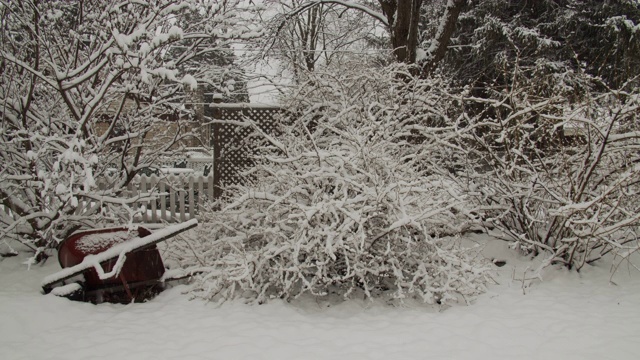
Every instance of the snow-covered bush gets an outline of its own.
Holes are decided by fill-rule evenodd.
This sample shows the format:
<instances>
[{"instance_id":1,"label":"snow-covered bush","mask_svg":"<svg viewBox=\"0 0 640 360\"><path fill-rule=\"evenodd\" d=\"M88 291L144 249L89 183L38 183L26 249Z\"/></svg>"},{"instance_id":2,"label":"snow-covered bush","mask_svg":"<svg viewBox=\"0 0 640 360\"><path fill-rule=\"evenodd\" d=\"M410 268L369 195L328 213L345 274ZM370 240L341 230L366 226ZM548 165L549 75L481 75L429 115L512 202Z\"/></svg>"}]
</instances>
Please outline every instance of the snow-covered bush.
<instances>
[{"instance_id":1,"label":"snow-covered bush","mask_svg":"<svg viewBox=\"0 0 640 360\"><path fill-rule=\"evenodd\" d=\"M184 97L198 86L198 81L219 81L201 78L206 72L194 65L189 65L189 74L179 71L195 57L214 51L231 39L254 36L251 27L243 26L236 1L221 2L208 0L98 1L37 1L25 0L0 3L0 39L0 196L0 240L12 251L9 239L15 239L32 248L38 257L48 247L52 247L80 226L95 226L97 222L125 222L130 220L133 211L128 205L137 200L124 194L126 187L140 171L152 165L159 154L172 150L188 133L185 123L190 117L183 110ZM177 47L181 50L173 57L169 57L170 50ZM197 15L201 22L184 21ZM99 190L98 183L101 179L106 182Z\"/></svg>"},{"instance_id":2,"label":"snow-covered bush","mask_svg":"<svg viewBox=\"0 0 640 360\"><path fill-rule=\"evenodd\" d=\"M547 253L549 263L561 263L578 270L586 264L601 259L603 255L611 252L624 258L640 248L638 229L640 217L640 200L638 182L640 175L639 129L640 99L637 89L631 92L609 90L602 94L591 93L582 100L571 102L564 96L537 97L525 86L514 86L509 93L494 92L496 98L482 100L487 110L480 116L469 121L475 124L470 155L476 165L459 174L457 178L461 185L468 184L468 194L484 217L488 225L513 242L516 247L529 253ZM467 99L467 104L477 103L478 99Z\"/></svg>"},{"instance_id":3,"label":"snow-covered bush","mask_svg":"<svg viewBox=\"0 0 640 360\"><path fill-rule=\"evenodd\" d=\"M196 255L184 263L199 271L192 294L211 299L226 299L251 293L259 303L275 296L289 299L304 293L323 295L334 292L346 297L356 292L367 297L388 296L397 298L414 297L429 303L441 303L467 299L483 291L487 278L486 268L474 252L460 246L457 235L472 223L459 209L464 207L464 201L450 182L435 173L429 174L430 165L417 155L418 147L430 148L435 158L441 144L419 136L414 130L441 121L440 134L447 134L446 118L438 104L438 84L419 80L409 84L392 68L380 72L363 70L359 75L315 76L290 97L279 136L267 136L256 166L246 172L250 185L227 187L228 201L219 212L212 212L204 216L196 236L190 241Z\"/></svg>"}]
</instances>

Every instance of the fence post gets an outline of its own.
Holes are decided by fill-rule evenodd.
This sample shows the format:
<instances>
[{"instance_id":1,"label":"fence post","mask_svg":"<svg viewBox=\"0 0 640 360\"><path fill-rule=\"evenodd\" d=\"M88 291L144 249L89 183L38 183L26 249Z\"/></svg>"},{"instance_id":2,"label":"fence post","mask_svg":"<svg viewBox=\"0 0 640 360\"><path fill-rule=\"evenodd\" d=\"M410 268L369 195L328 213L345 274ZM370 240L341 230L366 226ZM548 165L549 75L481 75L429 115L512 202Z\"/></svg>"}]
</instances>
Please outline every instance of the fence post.
<instances>
[{"instance_id":1,"label":"fence post","mask_svg":"<svg viewBox=\"0 0 640 360\"><path fill-rule=\"evenodd\" d=\"M217 199L222 195L221 181L222 161L223 163L221 155L222 145L220 141L222 124L214 121L212 125L213 129L212 133L213 151L213 165L211 171L213 174L213 181L212 191L213 199ZM214 120L222 120L222 109L216 105L222 103L222 98L219 96L214 96L213 102L214 102L212 114Z\"/></svg>"}]
</instances>

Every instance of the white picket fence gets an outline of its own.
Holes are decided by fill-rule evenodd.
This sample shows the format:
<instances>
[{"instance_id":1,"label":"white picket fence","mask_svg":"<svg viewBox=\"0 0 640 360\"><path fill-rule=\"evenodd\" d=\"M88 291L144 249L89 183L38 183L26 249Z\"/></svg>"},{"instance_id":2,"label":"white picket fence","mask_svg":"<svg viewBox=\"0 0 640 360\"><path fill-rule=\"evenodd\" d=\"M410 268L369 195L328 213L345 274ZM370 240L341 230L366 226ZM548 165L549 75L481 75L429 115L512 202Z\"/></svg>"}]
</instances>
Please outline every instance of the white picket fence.
<instances>
[{"instance_id":1,"label":"white picket fence","mask_svg":"<svg viewBox=\"0 0 640 360\"><path fill-rule=\"evenodd\" d=\"M126 193L122 194L122 200L127 203L133 214L133 222L150 224L168 222L172 223L183 222L196 217L199 212L203 211L203 205L214 197L213 175L204 176L199 172L186 169L183 173L145 176L136 176L132 182L128 185ZM95 213L96 208L100 206L97 201L81 201L75 212L79 215L86 213ZM2 223L9 224L16 219L11 209L0 204L0 216ZM103 190L109 187L107 179L98 180L98 190Z\"/></svg>"},{"instance_id":2,"label":"white picket fence","mask_svg":"<svg viewBox=\"0 0 640 360\"><path fill-rule=\"evenodd\" d=\"M204 203L214 198L213 174L210 169L207 176L203 175L206 166L211 169L213 163L211 158L186 158L186 168L171 168L171 162L164 164L160 171L160 175L138 175L128 186L128 193L122 195L130 199L140 198L130 205L134 213L133 221L149 224L168 222L183 222L193 218L202 210ZM104 189L108 186L106 182L98 181L99 189ZM150 194L157 200L144 200Z\"/></svg>"},{"instance_id":3,"label":"white picket fence","mask_svg":"<svg viewBox=\"0 0 640 360\"><path fill-rule=\"evenodd\" d=\"M213 176L203 176L196 172L187 172L180 174L138 176L129 185L126 193L122 195L122 200L127 203L133 214L132 223L143 223L148 227L153 228L165 222L172 223L179 223L195 218L199 212L203 211L205 202L213 198ZM101 203L94 201L87 201L81 200L75 211L78 216L84 213L96 214ZM13 211L0 203L0 224L5 225L10 224L17 219ZM25 225L19 225L14 232L25 232L29 230ZM99 188L105 189L109 184L105 181L98 181Z\"/></svg>"},{"instance_id":4,"label":"white picket fence","mask_svg":"<svg viewBox=\"0 0 640 360\"><path fill-rule=\"evenodd\" d=\"M203 208L204 203L208 200L213 198L213 176L205 176L194 173L185 172L181 174L138 176L129 184L126 196L130 199L140 198L129 206L135 212L134 221L145 223L176 222L182 222L194 218ZM149 200L149 193L156 200Z\"/></svg>"}]
</instances>

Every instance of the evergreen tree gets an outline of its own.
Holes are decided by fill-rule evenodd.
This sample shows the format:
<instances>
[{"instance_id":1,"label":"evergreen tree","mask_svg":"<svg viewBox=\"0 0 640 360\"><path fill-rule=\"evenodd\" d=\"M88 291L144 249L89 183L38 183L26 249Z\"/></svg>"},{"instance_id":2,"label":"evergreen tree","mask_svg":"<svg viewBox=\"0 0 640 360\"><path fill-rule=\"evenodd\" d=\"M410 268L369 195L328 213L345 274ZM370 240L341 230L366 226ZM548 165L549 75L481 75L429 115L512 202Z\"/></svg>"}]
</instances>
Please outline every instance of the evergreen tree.
<instances>
[{"instance_id":1,"label":"evergreen tree","mask_svg":"<svg viewBox=\"0 0 640 360\"><path fill-rule=\"evenodd\" d=\"M469 84L480 88L509 86L515 81L525 78L534 82L540 95L561 92L578 96L584 89L574 75L582 72L601 79L609 86L617 88L640 75L640 38L635 35L640 23L640 6L637 1L623 0L604 1L550 0L489 0L471 4L460 17L457 31L452 42L453 50L449 52L442 70L450 74L460 84ZM425 14L422 22L427 26L431 17Z\"/></svg>"}]
</instances>

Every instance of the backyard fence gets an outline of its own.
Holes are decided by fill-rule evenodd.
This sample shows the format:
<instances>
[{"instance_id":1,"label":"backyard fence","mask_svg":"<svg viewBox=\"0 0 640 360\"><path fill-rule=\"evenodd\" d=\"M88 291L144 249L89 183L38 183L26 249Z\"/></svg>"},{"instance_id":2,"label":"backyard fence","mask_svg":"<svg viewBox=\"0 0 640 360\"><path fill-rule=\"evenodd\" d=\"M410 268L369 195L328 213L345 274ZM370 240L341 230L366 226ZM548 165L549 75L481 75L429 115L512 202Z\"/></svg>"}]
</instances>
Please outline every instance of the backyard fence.
<instances>
[{"instance_id":1,"label":"backyard fence","mask_svg":"<svg viewBox=\"0 0 640 360\"><path fill-rule=\"evenodd\" d=\"M182 222L194 218L203 209L206 202L214 198L214 191L213 176L207 176L191 173L178 174L142 176L138 176L128 185L127 191L122 195L130 200L129 206L133 214L134 222L150 223L173 222ZM85 209L79 208L77 212L82 213ZM100 187L105 188L104 183L99 183ZM93 206L93 204L85 204L85 206Z\"/></svg>"},{"instance_id":2,"label":"backyard fence","mask_svg":"<svg viewBox=\"0 0 640 360\"><path fill-rule=\"evenodd\" d=\"M252 165L252 155L256 154L258 143L257 138L251 136L257 130L272 135L277 133L277 117L282 111L280 107L245 104L211 104L209 115L214 119L203 132L209 136L213 155L212 159L186 159L186 169L177 174L144 175L138 176L129 185L126 197L140 199L129 205L134 213L134 221L150 224L164 222L181 222L193 218L203 210L205 202L220 199L225 185L242 183L244 180L240 173ZM153 193L155 200L148 200L148 193ZM211 173L203 170L213 164Z\"/></svg>"},{"instance_id":3,"label":"backyard fence","mask_svg":"<svg viewBox=\"0 0 640 360\"><path fill-rule=\"evenodd\" d=\"M252 165L252 155L256 154L258 139L251 136L257 130L270 135L277 133L278 123L277 115L283 111L280 107L245 104L210 104L208 115L214 120L203 127L202 135L209 137L213 154L212 158L196 158L183 160L186 164L184 169L172 169L166 172L160 169L160 174L144 174L136 176L122 195L133 214L133 221L149 224L167 222L182 222L193 218L202 211L206 202L220 199L225 185L242 183L244 180L240 173ZM95 201L81 201L76 209L76 214L93 213L101 204ZM0 216L7 217L6 224L16 215L8 208L0 204ZM108 179L98 179L98 190L108 189L110 185ZM171 167L173 163L167 163L162 165Z\"/></svg>"},{"instance_id":4,"label":"backyard fence","mask_svg":"<svg viewBox=\"0 0 640 360\"><path fill-rule=\"evenodd\" d=\"M282 113L283 109L278 107L247 104L210 104L213 121L210 125L210 143L214 153L214 167L213 171L214 181L214 198L220 198L224 185L242 183L243 179L240 173L252 165L252 156L257 152L258 138L250 136L258 130L266 134L273 135L277 133L278 125L278 119L277 115Z\"/></svg>"}]
</instances>

